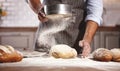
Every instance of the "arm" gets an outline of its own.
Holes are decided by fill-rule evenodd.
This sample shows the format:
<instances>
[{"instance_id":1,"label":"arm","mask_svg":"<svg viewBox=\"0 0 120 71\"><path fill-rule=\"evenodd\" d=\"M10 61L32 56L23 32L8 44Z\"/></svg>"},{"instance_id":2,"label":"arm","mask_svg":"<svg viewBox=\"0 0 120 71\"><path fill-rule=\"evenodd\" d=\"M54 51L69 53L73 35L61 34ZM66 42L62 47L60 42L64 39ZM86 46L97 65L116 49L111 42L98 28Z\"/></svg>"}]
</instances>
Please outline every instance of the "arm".
<instances>
[{"instance_id":1,"label":"arm","mask_svg":"<svg viewBox=\"0 0 120 71\"><path fill-rule=\"evenodd\" d=\"M41 0L28 0L28 2L33 11L37 14L38 14L38 17L41 22L46 22L47 20L46 16L45 15L42 10L43 6L41 2L39 1Z\"/></svg>"},{"instance_id":2,"label":"arm","mask_svg":"<svg viewBox=\"0 0 120 71\"><path fill-rule=\"evenodd\" d=\"M28 2L30 6L37 15L39 11L39 10L42 6L41 2L39 1L41 0L28 0Z\"/></svg>"},{"instance_id":3,"label":"arm","mask_svg":"<svg viewBox=\"0 0 120 71\"><path fill-rule=\"evenodd\" d=\"M91 43L92 40L97 30L98 26L99 25L95 22L91 20L88 20L87 23L87 25L85 33L83 40L85 40L89 43Z\"/></svg>"},{"instance_id":4,"label":"arm","mask_svg":"<svg viewBox=\"0 0 120 71\"><path fill-rule=\"evenodd\" d=\"M79 44L82 48L83 46L83 52L82 53L83 57L88 56L91 51L91 49L90 44L94 36L94 34L95 34L98 27L101 23L102 19L102 13L103 9L102 0L88 0L87 7L87 13L86 22L87 24L85 34L83 38L84 39L80 41Z\"/></svg>"}]
</instances>

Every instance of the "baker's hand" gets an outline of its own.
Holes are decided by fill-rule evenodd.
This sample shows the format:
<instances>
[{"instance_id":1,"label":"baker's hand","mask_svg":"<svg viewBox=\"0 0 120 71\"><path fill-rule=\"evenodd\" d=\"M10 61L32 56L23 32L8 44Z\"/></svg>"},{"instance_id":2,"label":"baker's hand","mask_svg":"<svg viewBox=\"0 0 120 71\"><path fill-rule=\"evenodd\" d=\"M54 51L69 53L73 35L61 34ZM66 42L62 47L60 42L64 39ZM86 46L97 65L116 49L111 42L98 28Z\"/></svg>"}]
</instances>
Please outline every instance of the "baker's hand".
<instances>
[{"instance_id":1,"label":"baker's hand","mask_svg":"<svg viewBox=\"0 0 120 71\"><path fill-rule=\"evenodd\" d=\"M38 14L38 18L42 23L48 21L48 20L45 14L42 10L43 9L43 5L42 5L39 10Z\"/></svg>"},{"instance_id":2,"label":"baker's hand","mask_svg":"<svg viewBox=\"0 0 120 71\"><path fill-rule=\"evenodd\" d=\"M88 56L90 54L91 50L90 43L86 42L88 41L82 40L80 41L79 42L79 46L83 48L83 50L81 56L82 54L82 58L84 58Z\"/></svg>"}]
</instances>

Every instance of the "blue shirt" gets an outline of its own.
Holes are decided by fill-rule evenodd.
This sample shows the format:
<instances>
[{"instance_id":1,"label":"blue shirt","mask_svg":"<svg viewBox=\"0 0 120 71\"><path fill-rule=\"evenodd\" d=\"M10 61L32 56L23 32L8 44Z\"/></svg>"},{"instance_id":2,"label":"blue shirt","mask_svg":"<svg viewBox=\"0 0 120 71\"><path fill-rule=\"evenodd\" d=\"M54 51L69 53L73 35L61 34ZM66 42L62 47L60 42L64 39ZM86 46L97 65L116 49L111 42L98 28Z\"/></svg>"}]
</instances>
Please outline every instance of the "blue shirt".
<instances>
[{"instance_id":1,"label":"blue shirt","mask_svg":"<svg viewBox=\"0 0 120 71\"><path fill-rule=\"evenodd\" d=\"M103 6L103 1L101 0L88 0L87 5L87 18L86 16L85 21L90 20L94 21L95 22L99 25L102 24L102 20ZM85 1L87 0L83 0Z\"/></svg>"}]
</instances>

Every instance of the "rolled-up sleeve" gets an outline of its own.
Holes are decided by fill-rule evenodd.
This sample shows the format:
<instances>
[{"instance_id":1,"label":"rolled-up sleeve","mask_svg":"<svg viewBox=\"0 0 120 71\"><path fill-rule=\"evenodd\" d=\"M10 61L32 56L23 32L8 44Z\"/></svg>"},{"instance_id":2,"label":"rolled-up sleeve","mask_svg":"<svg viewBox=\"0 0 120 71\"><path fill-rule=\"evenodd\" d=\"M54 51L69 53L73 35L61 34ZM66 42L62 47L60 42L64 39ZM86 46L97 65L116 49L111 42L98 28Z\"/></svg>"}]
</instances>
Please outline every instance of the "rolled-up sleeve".
<instances>
[{"instance_id":1,"label":"rolled-up sleeve","mask_svg":"<svg viewBox=\"0 0 120 71\"><path fill-rule=\"evenodd\" d=\"M84 21L91 20L95 22L99 25L102 24L102 20L103 6L103 1L101 0L88 0L87 5L87 15L85 19L86 20Z\"/></svg>"}]
</instances>

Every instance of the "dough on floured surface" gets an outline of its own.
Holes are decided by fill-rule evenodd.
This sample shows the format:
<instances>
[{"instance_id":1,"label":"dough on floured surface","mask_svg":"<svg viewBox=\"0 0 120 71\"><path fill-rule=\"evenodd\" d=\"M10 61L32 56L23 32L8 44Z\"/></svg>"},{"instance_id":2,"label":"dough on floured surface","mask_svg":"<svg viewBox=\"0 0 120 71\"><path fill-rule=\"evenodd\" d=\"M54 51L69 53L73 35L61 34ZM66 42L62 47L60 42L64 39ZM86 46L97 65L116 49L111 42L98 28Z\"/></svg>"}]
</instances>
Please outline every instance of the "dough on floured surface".
<instances>
[{"instance_id":1,"label":"dough on floured surface","mask_svg":"<svg viewBox=\"0 0 120 71\"><path fill-rule=\"evenodd\" d=\"M50 53L50 55L56 58L61 58L65 59L70 58L75 58L77 55L77 51L69 46L64 44L58 44L60 45L56 45L52 46L49 53Z\"/></svg>"},{"instance_id":2,"label":"dough on floured surface","mask_svg":"<svg viewBox=\"0 0 120 71\"><path fill-rule=\"evenodd\" d=\"M113 56L112 60L115 61L120 62L120 49L116 48L112 49L111 48L112 56Z\"/></svg>"}]
</instances>

